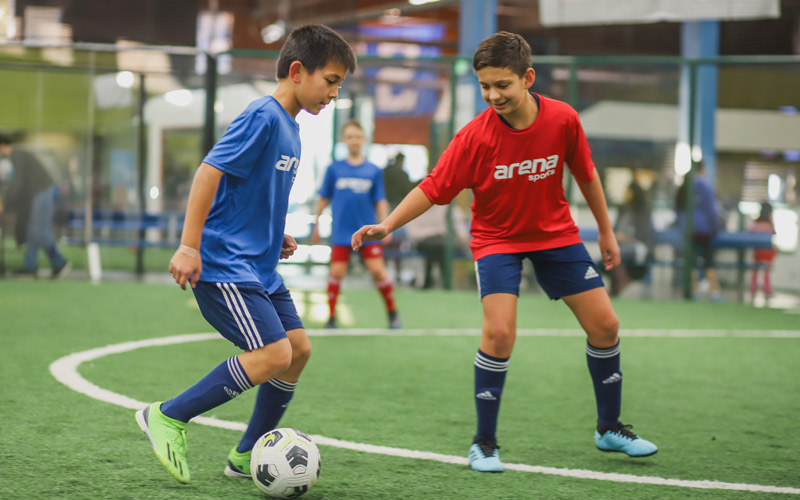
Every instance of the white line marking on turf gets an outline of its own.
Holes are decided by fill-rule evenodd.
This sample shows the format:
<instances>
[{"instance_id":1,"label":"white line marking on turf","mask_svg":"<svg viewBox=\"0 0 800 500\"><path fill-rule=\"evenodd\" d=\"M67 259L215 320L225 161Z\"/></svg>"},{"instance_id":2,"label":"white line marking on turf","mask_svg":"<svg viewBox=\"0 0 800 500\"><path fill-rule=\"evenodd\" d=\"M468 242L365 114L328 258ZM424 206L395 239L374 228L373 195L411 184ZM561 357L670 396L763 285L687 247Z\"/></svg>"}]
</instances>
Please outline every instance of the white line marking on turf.
<instances>
[{"instance_id":1,"label":"white line marking on turf","mask_svg":"<svg viewBox=\"0 0 800 500\"><path fill-rule=\"evenodd\" d=\"M699 330L677 329L620 329L620 337L644 337L711 338L726 337L749 338L800 338L800 330L733 330L713 329ZM322 329L318 330L310 329L306 331L309 336L363 336L370 335L393 336L481 336L481 329L382 329L378 328L368 329L355 329L343 328L341 329ZM530 336L583 337L587 334L581 329L517 329L517 336Z\"/></svg>"},{"instance_id":2,"label":"white line marking on turf","mask_svg":"<svg viewBox=\"0 0 800 500\"><path fill-rule=\"evenodd\" d=\"M112 354L122 353L146 347L161 346L222 338L216 333L200 334L182 335L128 342L93 349L67 355L51 363L50 370L55 379L72 389L95 399L133 410L140 409L148 404L99 387L83 378L78 372L78 368L82 363ZM795 494L800 494L800 488L712 481L696 481L624 474L606 473L580 469L570 469L507 463L505 469L575 478L603 480L617 482L672 486L691 488ZM358 443L313 435L312 438L319 444L369 453L435 461L461 465L467 465L467 458L420 451ZM231 430L244 431L247 424L206 417L197 417L192 421L205 425ZM387 330L379 330L384 335ZM435 332L446 332L444 329ZM340 329L339 334L345 331Z\"/></svg>"}]
</instances>

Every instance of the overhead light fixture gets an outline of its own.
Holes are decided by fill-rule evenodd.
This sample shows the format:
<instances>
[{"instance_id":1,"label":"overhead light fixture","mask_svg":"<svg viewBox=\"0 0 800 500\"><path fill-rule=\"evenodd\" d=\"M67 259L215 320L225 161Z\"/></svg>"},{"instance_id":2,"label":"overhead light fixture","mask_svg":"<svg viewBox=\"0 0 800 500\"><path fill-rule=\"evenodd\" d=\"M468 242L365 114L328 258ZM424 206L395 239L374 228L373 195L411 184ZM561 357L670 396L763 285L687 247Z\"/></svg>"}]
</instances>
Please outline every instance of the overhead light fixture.
<instances>
[{"instance_id":1,"label":"overhead light fixture","mask_svg":"<svg viewBox=\"0 0 800 500\"><path fill-rule=\"evenodd\" d=\"M438 2L440 0L408 0L410 5L420 5L430 3Z\"/></svg>"},{"instance_id":2,"label":"overhead light fixture","mask_svg":"<svg viewBox=\"0 0 800 500\"><path fill-rule=\"evenodd\" d=\"M286 33L286 23L282 20L280 20L265 27L261 31L262 40L267 44L271 44L281 39Z\"/></svg>"},{"instance_id":3,"label":"overhead light fixture","mask_svg":"<svg viewBox=\"0 0 800 500\"><path fill-rule=\"evenodd\" d=\"M169 103L178 106L184 107L189 106L192 102L192 94L190 90L186 89L181 89L168 92L164 95L164 99Z\"/></svg>"},{"instance_id":4,"label":"overhead light fixture","mask_svg":"<svg viewBox=\"0 0 800 500\"><path fill-rule=\"evenodd\" d=\"M344 98L338 98L334 101L335 103L335 108L338 109L348 109L352 108L354 102L350 99Z\"/></svg>"},{"instance_id":5,"label":"overhead light fixture","mask_svg":"<svg viewBox=\"0 0 800 500\"><path fill-rule=\"evenodd\" d=\"M116 74L116 82L120 87L125 88L132 88L135 80L135 77L133 73L129 71L121 71Z\"/></svg>"}]
</instances>

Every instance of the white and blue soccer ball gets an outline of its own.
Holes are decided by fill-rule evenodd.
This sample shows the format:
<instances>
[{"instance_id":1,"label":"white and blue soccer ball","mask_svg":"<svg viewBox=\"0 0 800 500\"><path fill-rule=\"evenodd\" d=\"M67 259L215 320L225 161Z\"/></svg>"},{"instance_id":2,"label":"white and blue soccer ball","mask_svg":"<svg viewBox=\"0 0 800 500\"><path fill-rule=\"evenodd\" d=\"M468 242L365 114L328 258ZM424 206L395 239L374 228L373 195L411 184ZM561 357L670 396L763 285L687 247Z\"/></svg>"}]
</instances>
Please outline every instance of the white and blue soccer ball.
<instances>
[{"instance_id":1,"label":"white and blue soccer ball","mask_svg":"<svg viewBox=\"0 0 800 500\"><path fill-rule=\"evenodd\" d=\"M263 435L255 444L252 450L250 466L251 476L257 488L271 498L288 499L299 497L313 487L319 477L321 464L319 450L308 435L291 428L277 428Z\"/></svg>"}]
</instances>

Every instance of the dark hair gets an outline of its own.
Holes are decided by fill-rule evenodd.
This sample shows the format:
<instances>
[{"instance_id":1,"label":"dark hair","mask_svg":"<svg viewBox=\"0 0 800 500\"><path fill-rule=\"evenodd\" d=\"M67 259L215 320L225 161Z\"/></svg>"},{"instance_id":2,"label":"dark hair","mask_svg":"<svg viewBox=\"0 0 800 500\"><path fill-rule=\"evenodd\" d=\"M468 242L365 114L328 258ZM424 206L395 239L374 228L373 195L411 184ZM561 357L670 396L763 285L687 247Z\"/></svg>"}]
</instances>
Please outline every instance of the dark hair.
<instances>
[{"instance_id":1,"label":"dark hair","mask_svg":"<svg viewBox=\"0 0 800 500\"><path fill-rule=\"evenodd\" d=\"M473 59L473 69L477 71L486 67L508 68L518 75L522 77L531 66L531 48L522 36L505 31L501 31L482 41L478 47Z\"/></svg>"},{"instance_id":2,"label":"dark hair","mask_svg":"<svg viewBox=\"0 0 800 500\"><path fill-rule=\"evenodd\" d=\"M649 202L647 194L641 186L634 180L629 184L628 188L631 194L631 198L629 202L631 208L635 211L642 211L649 208Z\"/></svg>"},{"instance_id":3,"label":"dark hair","mask_svg":"<svg viewBox=\"0 0 800 500\"><path fill-rule=\"evenodd\" d=\"M765 221L772 222L772 215L773 209L772 205L768 202L761 202L761 210L759 215L756 221Z\"/></svg>"},{"instance_id":4,"label":"dark hair","mask_svg":"<svg viewBox=\"0 0 800 500\"><path fill-rule=\"evenodd\" d=\"M0 134L0 145L11 145L13 142L10 137L6 135Z\"/></svg>"},{"instance_id":5,"label":"dark hair","mask_svg":"<svg viewBox=\"0 0 800 500\"><path fill-rule=\"evenodd\" d=\"M292 30L281 50L277 64L277 75L279 79L288 77L291 64L295 61L300 61L310 74L332 62L343 64L350 73L354 72L356 68L356 57L352 49L340 35L327 26L321 25L305 25Z\"/></svg>"}]
</instances>

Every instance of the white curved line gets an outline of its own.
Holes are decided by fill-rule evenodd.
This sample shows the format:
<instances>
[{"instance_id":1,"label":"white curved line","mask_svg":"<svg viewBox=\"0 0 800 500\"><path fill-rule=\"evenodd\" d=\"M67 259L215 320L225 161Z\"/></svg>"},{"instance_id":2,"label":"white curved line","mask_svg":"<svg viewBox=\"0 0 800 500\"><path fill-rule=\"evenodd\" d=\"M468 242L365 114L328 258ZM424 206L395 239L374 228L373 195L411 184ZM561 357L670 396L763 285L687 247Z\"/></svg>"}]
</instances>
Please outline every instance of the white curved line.
<instances>
[{"instance_id":1,"label":"white curved line","mask_svg":"<svg viewBox=\"0 0 800 500\"><path fill-rule=\"evenodd\" d=\"M122 353L145 347L160 346L222 338L216 333L181 335L121 343L70 354L54 361L49 368L54 378L71 389L93 398L133 410L137 410L149 404L101 388L83 378L78 372L78 368L82 363L112 354ZM800 494L800 488L712 481L695 481L636 475L598 472L589 470L546 467L522 464L506 463L505 469L575 478L603 480L617 482L673 486L691 488L794 494ZM372 445L340 440L312 434L312 439L319 444L369 453L442 462L467 466L468 460L463 457L406 449ZM206 417L196 417L192 421L205 425L243 432L247 424Z\"/></svg>"}]
</instances>

